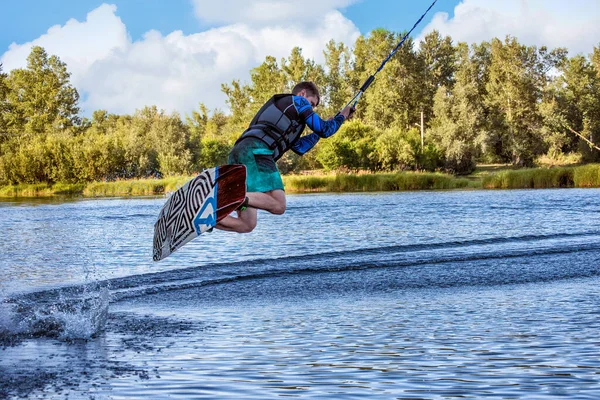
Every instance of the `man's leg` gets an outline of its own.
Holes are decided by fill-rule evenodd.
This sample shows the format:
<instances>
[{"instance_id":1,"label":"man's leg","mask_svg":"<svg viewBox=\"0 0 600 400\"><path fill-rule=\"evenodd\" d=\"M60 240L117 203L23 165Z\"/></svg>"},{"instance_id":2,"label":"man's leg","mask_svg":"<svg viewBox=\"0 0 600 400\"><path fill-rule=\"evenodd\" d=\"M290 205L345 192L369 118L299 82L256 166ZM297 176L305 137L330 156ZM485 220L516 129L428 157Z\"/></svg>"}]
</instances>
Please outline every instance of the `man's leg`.
<instances>
[{"instance_id":1,"label":"man's leg","mask_svg":"<svg viewBox=\"0 0 600 400\"><path fill-rule=\"evenodd\" d=\"M247 209L242 211L237 212L237 218L230 215L226 217L217 224L216 228L228 231L232 231L240 233L249 233L256 227L257 221L257 209L265 210L273 214L281 215L285 212L286 204L285 192L282 190L275 190L267 192L251 192L247 193L249 200Z\"/></svg>"},{"instance_id":2,"label":"man's leg","mask_svg":"<svg viewBox=\"0 0 600 400\"><path fill-rule=\"evenodd\" d=\"M273 214L280 215L284 213L286 208L286 201L285 192L282 190L274 190L266 192L251 192L246 194L249 199L248 207L251 207L267 211Z\"/></svg>"},{"instance_id":3,"label":"man's leg","mask_svg":"<svg viewBox=\"0 0 600 400\"><path fill-rule=\"evenodd\" d=\"M229 215L220 221L215 227L218 229L240 233L248 233L252 231L256 226L257 222L257 209L253 208L248 208L242 211L237 211L237 218Z\"/></svg>"}]
</instances>

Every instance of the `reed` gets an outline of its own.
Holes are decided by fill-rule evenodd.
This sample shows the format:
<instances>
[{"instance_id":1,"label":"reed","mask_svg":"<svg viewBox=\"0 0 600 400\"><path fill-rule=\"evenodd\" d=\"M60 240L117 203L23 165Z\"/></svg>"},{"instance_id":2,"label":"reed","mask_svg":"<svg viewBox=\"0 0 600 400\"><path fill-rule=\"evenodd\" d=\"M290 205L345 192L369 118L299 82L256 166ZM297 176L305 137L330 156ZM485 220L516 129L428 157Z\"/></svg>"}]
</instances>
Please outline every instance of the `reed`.
<instances>
[{"instance_id":1,"label":"reed","mask_svg":"<svg viewBox=\"0 0 600 400\"><path fill-rule=\"evenodd\" d=\"M0 187L0 197L38 197L64 195L82 195L88 197L138 196L149 195L158 195L170 192L175 191L191 178L190 176L180 176L160 179L123 180L107 182L98 182L69 184L61 183L50 184L46 183L10 185Z\"/></svg>"},{"instance_id":2,"label":"reed","mask_svg":"<svg viewBox=\"0 0 600 400\"><path fill-rule=\"evenodd\" d=\"M592 187L600 187L600 164L589 164L574 168L573 175L574 186L579 188Z\"/></svg>"},{"instance_id":3,"label":"reed","mask_svg":"<svg viewBox=\"0 0 600 400\"><path fill-rule=\"evenodd\" d=\"M27 184L9 185L0 187L0 197L39 197L65 195L77 195L82 193L85 184L81 183L72 184L58 183L53 185L46 183L38 183L36 184Z\"/></svg>"},{"instance_id":4,"label":"reed","mask_svg":"<svg viewBox=\"0 0 600 400\"><path fill-rule=\"evenodd\" d=\"M481 186L485 189L517 189L540 188L568 188L575 187L579 188L600 187L600 164L589 164L573 167L539 168L533 169L507 170L489 174L481 177Z\"/></svg>"},{"instance_id":5,"label":"reed","mask_svg":"<svg viewBox=\"0 0 600 400\"><path fill-rule=\"evenodd\" d=\"M526 189L535 188L600 187L600 164L590 164L576 167L567 167L508 170L476 175L466 178L460 178L449 174L412 172L315 175L290 175L282 176L287 193L327 192L363 192L386 191L437 190L462 189L466 188L477 189ZM45 183L0 186L0 197L35 197L65 195L78 195L92 197L159 195L175 191L189 180L192 176L177 176L159 179L121 180L117 181L68 184L62 183L51 184Z\"/></svg>"},{"instance_id":6,"label":"reed","mask_svg":"<svg viewBox=\"0 0 600 400\"><path fill-rule=\"evenodd\" d=\"M561 168L552 168L548 169L544 168L513 170L502 171L482 177L482 187L485 189L514 189L547 188L562 188L574 186L573 177L573 167L563 167Z\"/></svg>"},{"instance_id":7,"label":"reed","mask_svg":"<svg viewBox=\"0 0 600 400\"><path fill-rule=\"evenodd\" d=\"M303 193L308 192L358 192L383 191L428 190L435 190L465 188L471 186L468 180L463 178L457 178L451 175L435 173L400 172L402 173L350 174L345 174L314 176L304 176L292 175L283 177L285 187L287 192Z\"/></svg>"},{"instance_id":8,"label":"reed","mask_svg":"<svg viewBox=\"0 0 600 400\"><path fill-rule=\"evenodd\" d=\"M95 197L126 196L158 195L170 192L175 191L189 180L192 176L178 176L159 179L149 179L127 180L108 182L94 182L90 183L84 188L82 193L84 196Z\"/></svg>"}]
</instances>

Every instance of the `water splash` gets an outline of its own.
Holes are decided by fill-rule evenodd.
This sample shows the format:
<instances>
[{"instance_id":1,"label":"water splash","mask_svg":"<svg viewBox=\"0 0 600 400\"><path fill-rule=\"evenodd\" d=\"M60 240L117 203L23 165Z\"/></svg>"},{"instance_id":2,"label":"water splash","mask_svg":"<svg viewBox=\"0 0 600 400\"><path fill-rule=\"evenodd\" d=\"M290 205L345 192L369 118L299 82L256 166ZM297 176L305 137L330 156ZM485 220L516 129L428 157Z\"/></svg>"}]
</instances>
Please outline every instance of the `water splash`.
<instances>
[{"instance_id":1,"label":"water splash","mask_svg":"<svg viewBox=\"0 0 600 400\"><path fill-rule=\"evenodd\" d=\"M79 286L32 293L12 298L3 299L0 303L0 344L9 344L24 338L39 337L50 337L65 340L89 339L102 332L106 324L110 300L110 293L108 284L93 283Z\"/></svg>"}]
</instances>

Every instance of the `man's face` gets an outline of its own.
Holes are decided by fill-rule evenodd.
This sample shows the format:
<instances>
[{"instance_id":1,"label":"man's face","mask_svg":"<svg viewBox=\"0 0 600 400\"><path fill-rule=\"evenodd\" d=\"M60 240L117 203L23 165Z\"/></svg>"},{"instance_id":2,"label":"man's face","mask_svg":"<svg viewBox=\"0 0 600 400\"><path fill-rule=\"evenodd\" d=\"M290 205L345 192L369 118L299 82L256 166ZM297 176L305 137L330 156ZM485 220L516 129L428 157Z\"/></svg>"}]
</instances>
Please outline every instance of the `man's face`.
<instances>
[{"instance_id":1,"label":"man's face","mask_svg":"<svg viewBox=\"0 0 600 400\"><path fill-rule=\"evenodd\" d=\"M298 93L301 96L307 99L310 103L313 108L314 108L318 105L319 101L319 100L318 96L312 94L304 89Z\"/></svg>"}]
</instances>

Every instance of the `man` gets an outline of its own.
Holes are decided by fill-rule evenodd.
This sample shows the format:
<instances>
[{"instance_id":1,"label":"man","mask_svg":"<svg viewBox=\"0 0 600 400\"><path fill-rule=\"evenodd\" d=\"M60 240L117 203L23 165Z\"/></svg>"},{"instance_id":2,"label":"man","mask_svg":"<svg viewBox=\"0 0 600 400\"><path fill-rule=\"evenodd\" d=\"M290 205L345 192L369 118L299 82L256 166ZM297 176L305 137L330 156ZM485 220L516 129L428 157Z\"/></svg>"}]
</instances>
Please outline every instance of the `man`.
<instances>
[{"instance_id":1,"label":"man","mask_svg":"<svg viewBox=\"0 0 600 400\"><path fill-rule=\"evenodd\" d=\"M216 227L223 230L245 233L251 232L257 224L257 209L265 210L274 214L284 214L286 207L286 201L283 183L275 161L290 149L301 156L314 147L320 138L327 138L334 134L354 110L350 107L345 107L338 115L327 121L321 119L313 110L320 102L319 90L313 82L301 82L294 87L291 94L274 95L258 112L251 122L249 127L240 137L229 154L228 164L246 164L247 172L247 196L244 203L237 212L237 218L231 215L223 219ZM314 133L301 137L302 132L307 125Z\"/></svg>"}]
</instances>

